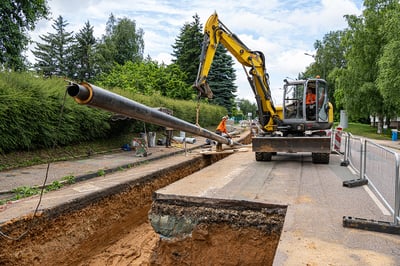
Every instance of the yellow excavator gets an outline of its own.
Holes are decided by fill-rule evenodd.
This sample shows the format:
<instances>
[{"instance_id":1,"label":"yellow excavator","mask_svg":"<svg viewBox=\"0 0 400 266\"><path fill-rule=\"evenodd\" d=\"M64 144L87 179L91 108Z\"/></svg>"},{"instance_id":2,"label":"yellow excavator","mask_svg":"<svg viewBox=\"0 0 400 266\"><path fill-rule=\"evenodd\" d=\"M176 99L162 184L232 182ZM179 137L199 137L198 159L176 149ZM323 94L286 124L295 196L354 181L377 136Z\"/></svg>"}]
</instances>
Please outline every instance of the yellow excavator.
<instances>
[{"instance_id":1,"label":"yellow excavator","mask_svg":"<svg viewBox=\"0 0 400 266\"><path fill-rule=\"evenodd\" d=\"M260 129L252 139L252 149L255 153L256 161L270 161L277 152L311 152L313 163L329 163L331 148L330 130L333 123L333 106L328 100L328 89L326 81L318 77L313 79L284 81L283 87L284 93L282 106L275 106L272 99L268 73L266 72L265 57L261 51L252 51L218 19L218 14L214 13L206 22L204 30L204 39L200 59L198 74L194 86L199 91L199 97L213 98L213 93L208 84L207 79L218 45L223 45L242 65L256 100L258 111L258 121ZM308 93L314 94L311 101Z\"/></svg>"}]
</instances>

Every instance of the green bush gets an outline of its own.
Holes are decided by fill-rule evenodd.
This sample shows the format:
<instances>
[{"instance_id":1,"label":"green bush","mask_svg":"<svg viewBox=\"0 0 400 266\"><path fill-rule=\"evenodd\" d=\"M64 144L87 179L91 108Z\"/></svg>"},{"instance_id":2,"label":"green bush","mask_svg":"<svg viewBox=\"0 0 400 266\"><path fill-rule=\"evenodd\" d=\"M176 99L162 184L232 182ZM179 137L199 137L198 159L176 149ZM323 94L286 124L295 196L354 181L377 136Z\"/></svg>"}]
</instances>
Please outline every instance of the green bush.
<instances>
[{"instance_id":1,"label":"green bush","mask_svg":"<svg viewBox=\"0 0 400 266\"><path fill-rule=\"evenodd\" d=\"M30 73L0 72L0 153L6 153L12 151L20 151L51 147L55 145L69 145L99 139L106 139L112 135L130 132L143 132L144 122L133 119L116 121L111 121L112 113L95 108L77 104L72 98L66 95L66 82L61 78L44 79L36 77ZM174 116L191 123L196 123L196 101L175 100L155 94L147 96L116 88L114 92L150 107L163 107L173 110ZM226 112L225 108L217 106L201 103L199 124L203 127L214 126ZM150 131L156 131L161 127L145 123L146 129Z\"/></svg>"},{"instance_id":2,"label":"green bush","mask_svg":"<svg viewBox=\"0 0 400 266\"><path fill-rule=\"evenodd\" d=\"M41 79L27 73L0 73L0 152L7 152L17 150L29 150L38 148L49 147L55 144L60 145L65 145L76 142L97 138L102 136L106 136L110 127L107 121L110 116L109 113L99 110L88 109L87 107L78 105L71 98L66 98L65 104L63 101L65 93L66 82L61 79ZM61 109L64 104L63 116L60 116Z\"/></svg>"}]
</instances>

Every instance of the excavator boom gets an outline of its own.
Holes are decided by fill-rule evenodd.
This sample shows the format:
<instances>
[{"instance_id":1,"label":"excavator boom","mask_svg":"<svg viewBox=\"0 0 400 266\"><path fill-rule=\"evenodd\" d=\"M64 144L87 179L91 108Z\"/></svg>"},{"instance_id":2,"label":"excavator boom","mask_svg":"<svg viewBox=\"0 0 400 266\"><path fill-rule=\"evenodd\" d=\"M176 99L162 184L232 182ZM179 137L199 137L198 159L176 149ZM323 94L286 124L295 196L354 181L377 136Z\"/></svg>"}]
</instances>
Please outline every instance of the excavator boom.
<instances>
[{"instance_id":1,"label":"excavator boom","mask_svg":"<svg viewBox=\"0 0 400 266\"><path fill-rule=\"evenodd\" d=\"M280 123L280 119L277 113L272 100L269 84L269 78L265 66L265 58L263 53L258 51L252 51L218 19L218 15L215 13L210 16L205 25L204 37L198 73L194 86L199 92L200 96L212 98L213 94L207 82L207 77L211 67L212 62L219 44L223 45L242 65L244 69L249 68L247 75L250 85L255 95L263 127L268 131L272 131L275 125Z\"/></svg>"}]
</instances>

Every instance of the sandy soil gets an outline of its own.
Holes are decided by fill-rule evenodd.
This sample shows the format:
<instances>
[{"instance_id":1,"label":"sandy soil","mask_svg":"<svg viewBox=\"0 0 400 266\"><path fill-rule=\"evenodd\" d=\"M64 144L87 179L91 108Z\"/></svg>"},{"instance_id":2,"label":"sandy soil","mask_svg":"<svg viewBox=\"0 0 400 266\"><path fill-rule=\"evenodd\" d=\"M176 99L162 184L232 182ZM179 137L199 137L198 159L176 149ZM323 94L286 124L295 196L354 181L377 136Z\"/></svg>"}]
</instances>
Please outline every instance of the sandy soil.
<instances>
[{"instance_id":1,"label":"sandy soil","mask_svg":"<svg viewBox=\"0 0 400 266\"><path fill-rule=\"evenodd\" d=\"M199 224L193 232L191 237L187 237L182 239L161 239L158 243L152 254L151 265L266 265L264 266L272 265L276 249L279 239L279 235L269 235L256 228L248 228L236 227L226 224L210 224L212 225Z\"/></svg>"}]
</instances>

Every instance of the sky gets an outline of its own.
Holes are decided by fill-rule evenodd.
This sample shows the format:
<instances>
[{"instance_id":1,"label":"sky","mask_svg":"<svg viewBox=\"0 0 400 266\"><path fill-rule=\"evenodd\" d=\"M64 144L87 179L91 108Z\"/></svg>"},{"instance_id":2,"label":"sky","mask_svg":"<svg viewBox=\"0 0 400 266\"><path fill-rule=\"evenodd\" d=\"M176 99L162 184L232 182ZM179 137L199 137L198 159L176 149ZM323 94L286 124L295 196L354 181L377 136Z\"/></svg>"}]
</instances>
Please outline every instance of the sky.
<instances>
[{"instance_id":1,"label":"sky","mask_svg":"<svg viewBox=\"0 0 400 266\"><path fill-rule=\"evenodd\" d=\"M78 33L88 20L94 28L94 36L99 39L105 32L106 23L111 13L117 18L127 18L135 21L137 27L144 30L144 58L148 55L154 60L167 64L171 63L172 46L175 42L184 24L194 22L193 15L198 14L203 27L209 16L216 12L221 22L232 32L236 34L249 49L263 52L265 56L266 66L270 79L270 85L274 102L278 103L282 102L282 94L283 78L294 78L315 60L311 55L315 54L314 44L316 40L322 40L324 35L332 31L345 29L348 25L343 15L361 15L362 9L362 0L245 0L241 1L235 0L135 0L47 0L51 13L51 20L42 20L38 22L35 31L30 34L33 41L41 42L39 36L55 32L52 25L57 17L61 15L67 22L66 31ZM235 59L237 98L243 98L255 103L254 95L249 85L242 66ZM28 59L33 63L34 57L28 51Z\"/></svg>"}]
</instances>

